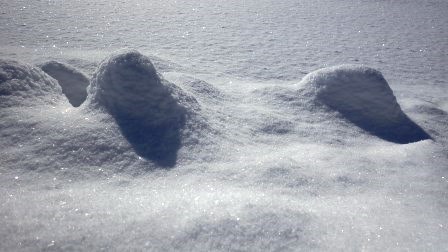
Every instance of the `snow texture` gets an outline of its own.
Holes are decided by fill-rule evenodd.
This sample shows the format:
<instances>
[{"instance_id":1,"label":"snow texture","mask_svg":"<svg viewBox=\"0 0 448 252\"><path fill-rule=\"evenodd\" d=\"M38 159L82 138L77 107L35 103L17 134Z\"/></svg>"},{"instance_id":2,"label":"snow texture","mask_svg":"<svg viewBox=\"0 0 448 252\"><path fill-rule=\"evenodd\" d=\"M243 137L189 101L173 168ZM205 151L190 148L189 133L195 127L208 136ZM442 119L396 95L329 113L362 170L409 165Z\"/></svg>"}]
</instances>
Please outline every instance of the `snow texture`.
<instances>
[{"instance_id":1,"label":"snow texture","mask_svg":"<svg viewBox=\"0 0 448 252\"><path fill-rule=\"evenodd\" d=\"M301 84L303 87L302 94L306 97L310 97L314 103L325 105L339 112L346 119L368 132L388 141L404 144L432 138L425 131L411 120L401 109L392 91L387 82L379 71L365 66L349 65L342 65L333 67L321 69L313 72L304 77Z\"/></svg>"},{"instance_id":2,"label":"snow texture","mask_svg":"<svg viewBox=\"0 0 448 252\"><path fill-rule=\"evenodd\" d=\"M11 60L6 60L0 59L0 107L21 106L31 106L42 103L53 103L60 98L61 90L56 80L55 80L36 67L26 64Z\"/></svg>"},{"instance_id":3,"label":"snow texture","mask_svg":"<svg viewBox=\"0 0 448 252\"><path fill-rule=\"evenodd\" d=\"M86 89L89 84L89 79L82 73L72 66L55 61L50 61L40 65L41 69L46 73L52 77L57 80L62 89L62 91L65 95L71 104L75 107L79 107L85 100L87 96L87 91Z\"/></svg>"},{"instance_id":4,"label":"snow texture","mask_svg":"<svg viewBox=\"0 0 448 252\"><path fill-rule=\"evenodd\" d=\"M173 0L134 1L79 0L75 1L2 1L0 13L0 57L28 63L1 60L0 133L0 251L447 251L448 245L448 97L447 72L448 2L444 0L361 1L357 0L231 0L227 1ZM89 77L86 100L75 108L64 95L61 86L73 80L76 71ZM52 60L62 63L65 70L55 70L62 78L53 77L32 66ZM418 134L396 132L395 127L415 129L403 113L433 138L419 141ZM340 64L361 64L375 69L365 67ZM377 129L390 128L389 134ZM145 138L146 146L137 137ZM140 53L126 49L137 48Z\"/></svg>"}]
</instances>

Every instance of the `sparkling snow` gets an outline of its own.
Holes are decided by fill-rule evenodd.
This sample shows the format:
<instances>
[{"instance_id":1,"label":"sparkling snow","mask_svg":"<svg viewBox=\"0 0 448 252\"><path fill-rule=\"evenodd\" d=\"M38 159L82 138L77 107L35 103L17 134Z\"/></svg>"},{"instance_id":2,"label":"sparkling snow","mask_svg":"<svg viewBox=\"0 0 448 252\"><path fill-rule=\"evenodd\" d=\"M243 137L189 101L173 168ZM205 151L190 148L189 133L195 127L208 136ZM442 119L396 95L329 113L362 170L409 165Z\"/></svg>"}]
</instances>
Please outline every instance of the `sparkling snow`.
<instances>
[{"instance_id":1,"label":"sparkling snow","mask_svg":"<svg viewBox=\"0 0 448 252\"><path fill-rule=\"evenodd\" d=\"M286 1L251 0L209 1L198 0L64 1L2 0L0 7L0 251L142 251L448 251L448 88L446 67L448 63L448 2L443 0L415 1L320 0ZM411 129L412 134L396 136Z\"/></svg>"}]
</instances>

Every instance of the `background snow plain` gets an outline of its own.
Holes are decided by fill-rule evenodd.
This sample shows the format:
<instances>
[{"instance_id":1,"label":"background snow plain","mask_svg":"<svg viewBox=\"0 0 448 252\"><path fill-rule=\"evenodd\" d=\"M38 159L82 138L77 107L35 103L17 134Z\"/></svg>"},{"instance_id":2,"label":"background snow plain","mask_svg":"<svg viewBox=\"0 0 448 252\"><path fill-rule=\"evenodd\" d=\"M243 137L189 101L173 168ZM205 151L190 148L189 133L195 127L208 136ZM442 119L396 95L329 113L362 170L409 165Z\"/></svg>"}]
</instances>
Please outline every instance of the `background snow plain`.
<instances>
[{"instance_id":1,"label":"background snow plain","mask_svg":"<svg viewBox=\"0 0 448 252\"><path fill-rule=\"evenodd\" d=\"M448 95L446 66L448 62L448 2L443 0L408 0L386 1L354 0L305 0L301 1L237 0L223 1L181 0L126 1L84 0L14 1L0 0L0 58L16 60L37 66L53 60L79 70L91 79L102 61L121 48L133 48L148 56L161 76L179 88L195 119L185 125L189 130L176 152L175 165L161 165L153 160L138 156L109 114L89 108L89 99L79 107L73 107L62 94L55 81L42 73L47 84L56 90L48 103L31 96L20 104L0 106L0 251L101 251L141 250L222 251L448 251L448 132ZM404 145L386 141L361 129L333 110L317 111L301 104L302 77L315 70L342 64L362 64L379 70L389 84L403 112L433 138ZM73 76L73 72L66 71L61 76Z\"/></svg>"}]
</instances>

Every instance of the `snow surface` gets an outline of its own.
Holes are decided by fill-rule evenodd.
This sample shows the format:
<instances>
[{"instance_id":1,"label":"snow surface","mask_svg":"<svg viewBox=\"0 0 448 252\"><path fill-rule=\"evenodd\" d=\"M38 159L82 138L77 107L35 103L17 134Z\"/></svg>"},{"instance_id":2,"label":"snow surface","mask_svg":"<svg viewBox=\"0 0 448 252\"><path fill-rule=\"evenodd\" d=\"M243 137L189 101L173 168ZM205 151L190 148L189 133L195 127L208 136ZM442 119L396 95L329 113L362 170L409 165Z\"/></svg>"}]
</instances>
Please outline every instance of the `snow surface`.
<instances>
[{"instance_id":1,"label":"snow surface","mask_svg":"<svg viewBox=\"0 0 448 252\"><path fill-rule=\"evenodd\" d=\"M0 250L5 251L287 251L447 251L448 245L448 97L446 68L447 60L447 2L442 0L415 1L313 0L272 2L268 0L224 1L181 0L129 1L19 1L1 1L0 20L0 220ZM87 97L78 108L63 87L79 87ZM46 64L51 66L47 73L39 68Z\"/></svg>"}]
</instances>

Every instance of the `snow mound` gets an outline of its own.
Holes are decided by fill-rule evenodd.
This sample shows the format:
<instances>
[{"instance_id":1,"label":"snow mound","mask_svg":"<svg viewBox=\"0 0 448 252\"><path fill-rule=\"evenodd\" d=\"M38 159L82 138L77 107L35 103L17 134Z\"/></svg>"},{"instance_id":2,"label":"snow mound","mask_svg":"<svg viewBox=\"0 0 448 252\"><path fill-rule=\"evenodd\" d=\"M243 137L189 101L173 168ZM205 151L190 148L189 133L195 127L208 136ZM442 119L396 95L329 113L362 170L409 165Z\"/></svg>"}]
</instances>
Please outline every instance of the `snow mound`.
<instances>
[{"instance_id":1,"label":"snow mound","mask_svg":"<svg viewBox=\"0 0 448 252\"><path fill-rule=\"evenodd\" d=\"M307 98L316 105L325 105L331 109L338 111L342 116L364 130L385 140L397 143L409 143L431 138L426 132L404 114L399 105L391 89L382 74L378 71L369 67L352 65L342 65L339 66L321 69L313 72L304 77L301 83L303 90L301 90L302 95Z\"/></svg>"},{"instance_id":2,"label":"snow mound","mask_svg":"<svg viewBox=\"0 0 448 252\"><path fill-rule=\"evenodd\" d=\"M87 96L87 91L86 89L90 82L88 78L82 73L73 67L56 61L50 61L40 65L42 70L52 77L58 81L62 89L62 91L68 99L70 103L75 107L80 106L85 100Z\"/></svg>"},{"instance_id":3,"label":"snow mound","mask_svg":"<svg viewBox=\"0 0 448 252\"><path fill-rule=\"evenodd\" d=\"M113 117L119 126L123 135L133 147L137 154L142 157L153 161L160 166L171 167L175 165L177 157L177 152L181 147L184 130L189 120L194 116L194 112L199 106L194 98L187 95L179 88L160 77L149 58L136 51L128 51L113 55L102 62L92 79L88 99L88 107L94 109L103 109Z\"/></svg>"},{"instance_id":4,"label":"snow mound","mask_svg":"<svg viewBox=\"0 0 448 252\"><path fill-rule=\"evenodd\" d=\"M18 61L0 59L0 107L21 106L31 106L42 103L53 103L57 100L61 94L61 90L57 82L52 78L46 74L40 69L27 64L16 62Z\"/></svg>"}]
</instances>

